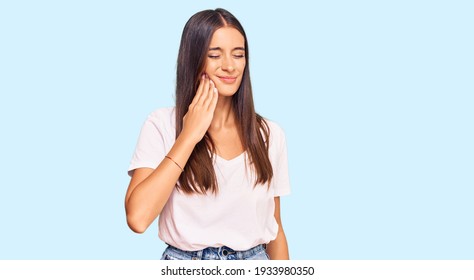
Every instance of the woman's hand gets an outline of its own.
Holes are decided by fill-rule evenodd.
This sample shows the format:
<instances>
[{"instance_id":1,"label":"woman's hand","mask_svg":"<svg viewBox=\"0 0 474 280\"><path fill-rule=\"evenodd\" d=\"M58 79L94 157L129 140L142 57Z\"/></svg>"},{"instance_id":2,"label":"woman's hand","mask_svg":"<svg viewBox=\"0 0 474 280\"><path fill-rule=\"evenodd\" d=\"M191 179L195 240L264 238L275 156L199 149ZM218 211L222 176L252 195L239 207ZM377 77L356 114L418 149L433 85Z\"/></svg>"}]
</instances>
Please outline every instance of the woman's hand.
<instances>
[{"instance_id":1,"label":"woman's hand","mask_svg":"<svg viewBox=\"0 0 474 280\"><path fill-rule=\"evenodd\" d=\"M183 119L183 127L182 134L197 144L203 138L209 127L212 121L218 98L218 92L212 80L205 74L203 74L198 89L194 98L188 109L188 111Z\"/></svg>"}]
</instances>

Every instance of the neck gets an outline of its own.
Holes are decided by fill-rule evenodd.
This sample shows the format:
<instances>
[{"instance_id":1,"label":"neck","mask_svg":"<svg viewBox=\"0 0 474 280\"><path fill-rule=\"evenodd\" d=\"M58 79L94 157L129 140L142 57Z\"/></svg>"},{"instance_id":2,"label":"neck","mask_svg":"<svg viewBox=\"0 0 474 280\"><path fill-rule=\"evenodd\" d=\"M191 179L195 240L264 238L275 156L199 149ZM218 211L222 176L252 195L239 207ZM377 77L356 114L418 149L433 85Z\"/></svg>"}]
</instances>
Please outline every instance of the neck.
<instances>
[{"instance_id":1,"label":"neck","mask_svg":"<svg viewBox=\"0 0 474 280\"><path fill-rule=\"evenodd\" d=\"M219 97L211 124L209 130L214 130L229 127L235 125L235 118L233 109L232 104L232 97L226 96L227 97L219 96Z\"/></svg>"}]
</instances>

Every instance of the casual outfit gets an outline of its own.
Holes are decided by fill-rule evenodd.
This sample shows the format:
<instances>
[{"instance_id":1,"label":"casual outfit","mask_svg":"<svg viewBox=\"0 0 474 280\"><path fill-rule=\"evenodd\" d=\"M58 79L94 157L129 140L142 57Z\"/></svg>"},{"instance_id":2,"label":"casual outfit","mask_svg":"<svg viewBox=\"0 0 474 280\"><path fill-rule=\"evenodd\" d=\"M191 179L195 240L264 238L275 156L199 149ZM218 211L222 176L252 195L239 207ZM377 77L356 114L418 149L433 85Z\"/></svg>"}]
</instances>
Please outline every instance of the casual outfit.
<instances>
[{"instance_id":1,"label":"casual outfit","mask_svg":"<svg viewBox=\"0 0 474 280\"><path fill-rule=\"evenodd\" d=\"M273 176L270 186L267 184L254 186L256 176L249 164L249 159L246 152L230 160L223 159L217 155L213 155L216 176L219 190L217 194L186 194L175 188L170 196L159 217L159 237L170 246L166 250L163 258L173 259L186 255L185 259L202 258L221 259L225 250L225 258L248 258L250 253L265 253L256 257L266 256L265 250L261 250L262 244L266 244L275 239L278 231L278 225L274 217L274 197L290 194L290 187L288 173L287 154L285 137L281 128L273 122L267 120L270 131L269 156L273 171ZM143 167L156 168L172 147L175 141L175 108L163 108L155 111L149 115L142 128L135 151L129 169L130 176L134 169Z\"/></svg>"}]
</instances>

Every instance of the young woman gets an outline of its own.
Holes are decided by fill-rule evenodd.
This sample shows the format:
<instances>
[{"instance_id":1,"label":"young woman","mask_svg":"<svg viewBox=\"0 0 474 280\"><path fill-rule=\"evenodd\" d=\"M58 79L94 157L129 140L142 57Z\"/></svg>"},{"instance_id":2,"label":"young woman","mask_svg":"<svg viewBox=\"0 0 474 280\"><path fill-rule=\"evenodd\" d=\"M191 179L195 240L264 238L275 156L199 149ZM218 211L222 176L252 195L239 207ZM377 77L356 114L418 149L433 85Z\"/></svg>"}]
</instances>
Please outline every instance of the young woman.
<instances>
[{"instance_id":1,"label":"young woman","mask_svg":"<svg viewBox=\"0 0 474 280\"><path fill-rule=\"evenodd\" d=\"M230 13L223 9L202 11L192 16L184 27L179 51L177 67L176 107L155 110L144 123L129 169L131 180L126 194L125 205L128 225L135 232L142 234L159 215L159 237L169 245L163 254L163 259L289 259L288 248L280 217L280 196L290 193L285 138L283 132L275 123L264 119L254 110L248 62L249 54L246 35L239 21Z\"/></svg>"}]
</instances>

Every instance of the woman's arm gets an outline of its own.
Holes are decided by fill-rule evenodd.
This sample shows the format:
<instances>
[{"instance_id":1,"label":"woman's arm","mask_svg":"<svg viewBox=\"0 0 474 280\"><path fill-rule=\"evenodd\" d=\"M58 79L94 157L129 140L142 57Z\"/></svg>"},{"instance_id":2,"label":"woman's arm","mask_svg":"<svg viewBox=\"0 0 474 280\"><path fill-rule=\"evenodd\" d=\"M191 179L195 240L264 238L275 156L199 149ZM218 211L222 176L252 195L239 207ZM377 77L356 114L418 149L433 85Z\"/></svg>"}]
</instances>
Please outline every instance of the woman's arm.
<instances>
[{"instance_id":1,"label":"woman's arm","mask_svg":"<svg viewBox=\"0 0 474 280\"><path fill-rule=\"evenodd\" d=\"M181 173L181 169L171 160L164 158L156 169L146 168L138 168L134 170L131 180L129 184L125 199L125 206L127 221L130 228L137 233L143 233L159 214L170 196ZM195 144L179 136L168 155L182 167L185 165L193 149Z\"/></svg>"},{"instance_id":2,"label":"woman's arm","mask_svg":"<svg viewBox=\"0 0 474 280\"><path fill-rule=\"evenodd\" d=\"M212 81L207 77L203 76L195 96L186 114L183 119L183 129L168 154L172 159L164 158L156 169L146 168L139 168L134 171L125 198L125 207L128 226L135 232L142 234L161 212L168 199L172 192L181 173L181 169L174 163L176 162L182 169L185 166L196 144L203 138L211 123L218 98L218 94Z\"/></svg>"},{"instance_id":3,"label":"woman's arm","mask_svg":"<svg viewBox=\"0 0 474 280\"><path fill-rule=\"evenodd\" d=\"M289 253L288 246L285 234L282 226L280 214L280 197L275 197L275 213L274 215L279 227L276 239L270 242L267 246L266 250L271 260L289 260Z\"/></svg>"}]
</instances>

